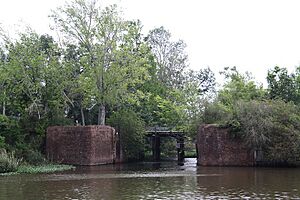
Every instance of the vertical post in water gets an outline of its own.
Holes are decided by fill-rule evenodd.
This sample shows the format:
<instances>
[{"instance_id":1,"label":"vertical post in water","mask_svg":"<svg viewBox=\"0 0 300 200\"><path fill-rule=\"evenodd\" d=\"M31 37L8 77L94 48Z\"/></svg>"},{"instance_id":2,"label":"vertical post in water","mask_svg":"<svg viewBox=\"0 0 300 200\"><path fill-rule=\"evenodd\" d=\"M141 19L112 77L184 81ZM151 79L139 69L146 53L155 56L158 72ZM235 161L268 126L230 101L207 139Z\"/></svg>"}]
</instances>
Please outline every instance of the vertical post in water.
<instances>
[{"instance_id":1,"label":"vertical post in water","mask_svg":"<svg viewBox=\"0 0 300 200\"><path fill-rule=\"evenodd\" d=\"M157 134L155 134L155 161L160 161L160 136Z\"/></svg>"},{"instance_id":2,"label":"vertical post in water","mask_svg":"<svg viewBox=\"0 0 300 200\"><path fill-rule=\"evenodd\" d=\"M183 164L184 160L184 140L183 136L179 136L179 138L177 138L177 152L178 164Z\"/></svg>"},{"instance_id":3,"label":"vertical post in water","mask_svg":"<svg viewBox=\"0 0 300 200\"><path fill-rule=\"evenodd\" d=\"M160 161L160 137L158 133L157 135L156 128L155 126L155 133L152 137L152 150L153 160L156 161Z\"/></svg>"}]
</instances>

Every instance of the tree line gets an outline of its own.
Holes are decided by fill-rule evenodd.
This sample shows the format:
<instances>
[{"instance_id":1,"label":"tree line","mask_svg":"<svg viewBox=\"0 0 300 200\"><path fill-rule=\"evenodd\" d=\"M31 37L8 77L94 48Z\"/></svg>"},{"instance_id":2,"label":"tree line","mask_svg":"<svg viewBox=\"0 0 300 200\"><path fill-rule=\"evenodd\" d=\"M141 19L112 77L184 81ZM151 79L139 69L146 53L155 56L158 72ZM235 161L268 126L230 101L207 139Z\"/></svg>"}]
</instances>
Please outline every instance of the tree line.
<instances>
[{"instance_id":1,"label":"tree line","mask_svg":"<svg viewBox=\"0 0 300 200\"><path fill-rule=\"evenodd\" d=\"M198 101L206 94L214 90L215 82L214 74L209 68L201 69L197 71L189 69L188 57L185 51L186 45L182 40L172 41L171 33L163 27L152 29L145 37L142 33L142 22L123 19L116 5L101 8L97 1L74 0L53 11L49 17L52 21L51 27L58 32L59 38L47 34L41 35L30 29L19 34L17 39L10 38L5 32L1 30L0 67L0 148L11 150L16 150L18 155L29 159L35 157L39 158L39 152L44 150L45 131L48 126L57 125L89 125L96 124L103 125L108 124L118 126L118 122L125 118L130 119L136 127L163 126L180 129L188 129L190 121L201 111L198 106ZM133 141L144 143L138 127L134 133L121 134L127 137L133 137ZM129 122L123 122L130 127Z\"/></svg>"},{"instance_id":2,"label":"tree line","mask_svg":"<svg viewBox=\"0 0 300 200\"><path fill-rule=\"evenodd\" d=\"M227 68L222 72L227 80L223 87L218 93L215 99L205 107L204 112L201 119L203 123L214 123L218 124L222 127L230 128L232 137L241 139L250 149L261 152L264 161L269 162L274 162L282 164L299 164L300 156L300 109L299 105L300 101L299 96L300 82L300 67L295 68L295 72L289 73L287 69L276 66L269 70L266 78L269 86L266 90L260 85L256 83L249 73L243 74L237 71L236 67Z\"/></svg>"},{"instance_id":3,"label":"tree line","mask_svg":"<svg viewBox=\"0 0 300 200\"><path fill-rule=\"evenodd\" d=\"M58 32L58 38L47 34L40 35L32 30L20 33L17 39L10 38L1 28L0 63L0 148L16 151L17 155L36 164L41 159L45 143L45 131L48 126L59 125L111 125L120 131L126 154L135 159L143 148L145 127L162 126L185 131L190 138L194 138L200 123L214 123L231 129L233 137L242 138L246 145L255 150L262 150L268 160L293 161L299 160L300 138L300 67L290 74L286 68L275 67L268 72L266 89L256 83L250 73L241 74L236 67L226 68L221 72L225 78L225 83L218 92L215 88L216 82L214 74L209 68L190 70L184 40L172 40L171 33L163 27L156 28L143 35L141 21L124 20L116 4L103 8L94 0L74 0L53 11L50 16L52 28Z\"/></svg>"}]
</instances>

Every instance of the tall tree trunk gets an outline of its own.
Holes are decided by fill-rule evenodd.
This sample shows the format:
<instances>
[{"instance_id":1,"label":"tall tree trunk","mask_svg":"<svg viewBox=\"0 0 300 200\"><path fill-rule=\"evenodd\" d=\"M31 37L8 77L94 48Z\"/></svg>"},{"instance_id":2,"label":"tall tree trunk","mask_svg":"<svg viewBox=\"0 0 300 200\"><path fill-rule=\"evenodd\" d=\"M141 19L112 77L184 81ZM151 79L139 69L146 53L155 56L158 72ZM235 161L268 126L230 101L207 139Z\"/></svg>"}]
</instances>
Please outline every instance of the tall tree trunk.
<instances>
[{"instance_id":1,"label":"tall tree trunk","mask_svg":"<svg viewBox=\"0 0 300 200\"><path fill-rule=\"evenodd\" d=\"M80 110L81 110L81 114L82 126L83 126L87 125L85 123L85 118L83 109L82 106Z\"/></svg>"},{"instance_id":2,"label":"tall tree trunk","mask_svg":"<svg viewBox=\"0 0 300 200\"><path fill-rule=\"evenodd\" d=\"M105 114L106 110L105 105L101 104L99 107L98 116L98 125L105 125Z\"/></svg>"},{"instance_id":3,"label":"tall tree trunk","mask_svg":"<svg viewBox=\"0 0 300 200\"><path fill-rule=\"evenodd\" d=\"M3 106L2 115L5 116L6 114L6 108L5 99L3 102Z\"/></svg>"},{"instance_id":4,"label":"tall tree trunk","mask_svg":"<svg viewBox=\"0 0 300 200\"><path fill-rule=\"evenodd\" d=\"M6 116L6 104L5 99L6 95L6 91L4 91L4 96L3 103L2 107L3 106L2 110L3 108L2 112L2 115L5 116Z\"/></svg>"}]
</instances>

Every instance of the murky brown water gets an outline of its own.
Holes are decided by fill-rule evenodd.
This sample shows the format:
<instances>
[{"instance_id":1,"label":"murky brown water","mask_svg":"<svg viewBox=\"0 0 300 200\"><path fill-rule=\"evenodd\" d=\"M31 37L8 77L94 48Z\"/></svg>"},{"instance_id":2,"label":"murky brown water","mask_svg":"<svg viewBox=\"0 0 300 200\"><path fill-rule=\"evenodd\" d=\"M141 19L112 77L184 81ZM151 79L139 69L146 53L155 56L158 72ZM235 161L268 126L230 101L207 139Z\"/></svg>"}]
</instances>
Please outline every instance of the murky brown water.
<instances>
[{"instance_id":1,"label":"murky brown water","mask_svg":"<svg viewBox=\"0 0 300 200\"><path fill-rule=\"evenodd\" d=\"M80 167L75 170L62 173L33 175L0 176L0 200L27 199L100 199L300 199L300 169L292 168L261 168L197 167L194 159L188 159L184 166L177 166L177 162L153 163L137 163L118 165L111 165L91 167Z\"/></svg>"}]
</instances>

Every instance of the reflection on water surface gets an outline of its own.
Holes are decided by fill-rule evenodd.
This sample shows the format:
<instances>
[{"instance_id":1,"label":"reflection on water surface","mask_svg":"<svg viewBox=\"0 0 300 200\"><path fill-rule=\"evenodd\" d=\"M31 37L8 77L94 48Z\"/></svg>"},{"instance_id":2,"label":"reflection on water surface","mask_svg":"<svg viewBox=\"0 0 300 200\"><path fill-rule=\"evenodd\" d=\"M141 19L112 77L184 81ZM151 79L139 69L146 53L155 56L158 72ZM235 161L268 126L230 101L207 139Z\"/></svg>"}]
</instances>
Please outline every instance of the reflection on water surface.
<instances>
[{"instance_id":1,"label":"reflection on water surface","mask_svg":"<svg viewBox=\"0 0 300 200\"><path fill-rule=\"evenodd\" d=\"M185 166L178 166L176 162L148 163L134 163L118 165L110 165L87 167L79 167L75 170L61 173L32 175L0 176L0 199L86 199L195 199L283 199L300 199L300 169L294 168L261 168L217 167L196 167L196 159L186 159Z\"/></svg>"}]
</instances>

